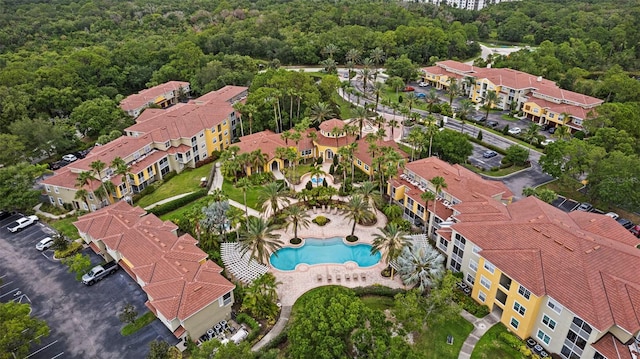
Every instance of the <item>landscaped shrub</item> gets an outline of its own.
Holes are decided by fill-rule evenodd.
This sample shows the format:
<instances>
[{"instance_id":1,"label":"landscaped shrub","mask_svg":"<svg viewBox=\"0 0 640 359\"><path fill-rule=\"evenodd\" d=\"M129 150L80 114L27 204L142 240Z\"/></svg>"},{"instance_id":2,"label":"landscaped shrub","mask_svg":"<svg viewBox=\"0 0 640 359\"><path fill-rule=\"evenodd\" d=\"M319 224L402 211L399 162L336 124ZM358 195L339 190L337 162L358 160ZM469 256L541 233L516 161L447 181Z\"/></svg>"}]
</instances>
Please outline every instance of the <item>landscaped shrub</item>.
<instances>
[{"instance_id":1,"label":"landscaped shrub","mask_svg":"<svg viewBox=\"0 0 640 359\"><path fill-rule=\"evenodd\" d=\"M163 176L163 181L166 182L170 180L176 176L177 174L177 172L175 171L171 171L169 172ZM147 188L149 188L148 186ZM144 193L144 190L143 191Z\"/></svg>"},{"instance_id":2,"label":"landscaped shrub","mask_svg":"<svg viewBox=\"0 0 640 359\"><path fill-rule=\"evenodd\" d=\"M578 139L583 140L585 137L586 136L584 131L576 131L573 135L573 137Z\"/></svg>"},{"instance_id":3,"label":"landscaped shrub","mask_svg":"<svg viewBox=\"0 0 640 359\"><path fill-rule=\"evenodd\" d=\"M253 185L261 185L274 181L275 179L274 175L270 172L263 172L261 173L255 173L253 174L248 177L252 184Z\"/></svg>"},{"instance_id":4,"label":"landscaped shrub","mask_svg":"<svg viewBox=\"0 0 640 359\"><path fill-rule=\"evenodd\" d=\"M83 248L83 244L78 242L73 242L69 245L68 245L66 249L62 250L58 250L54 251L54 257L60 259L65 258L70 256L78 252Z\"/></svg>"},{"instance_id":5,"label":"landscaped shrub","mask_svg":"<svg viewBox=\"0 0 640 359\"><path fill-rule=\"evenodd\" d=\"M470 297L466 295L460 290L454 290L454 300L465 310L476 317L481 318L489 314L490 310L486 305L482 305L478 303Z\"/></svg>"},{"instance_id":6,"label":"landscaped shrub","mask_svg":"<svg viewBox=\"0 0 640 359\"><path fill-rule=\"evenodd\" d=\"M333 165L332 163L329 170L329 174L332 175L336 174L335 173L334 163Z\"/></svg>"},{"instance_id":7,"label":"landscaped shrub","mask_svg":"<svg viewBox=\"0 0 640 359\"><path fill-rule=\"evenodd\" d=\"M478 133L477 137L476 138L477 140L482 141L483 137L483 132L480 130Z\"/></svg>"},{"instance_id":8,"label":"landscaped shrub","mask_svg":"<svg viewBox=\"0 0 640 359\"><path fill-rule=\"evenodd\" d=\"M353 288L354 293L355 291L356 296L361 297L369 295L383 296L392 298L396 295L400 293L404 293L406 291L402 289L395 289L380 285L374 285L370 286L364 287L359 287Z\"/></svg>"},{"instance_id":9,"label":"landscaped shrub","mask_svg":"<svg viewBox=\"0 0 640 359\"><path fill-rule=\"evenodd\" d=\"M508 124L502 129L502 133L505 135L507 135L509 130L509 126Z\"/></svg>"},{"instance_id":10,"label":"landscaped shrub","mask_svg":"<svg viewBox=\"0 0 640 359\"><path fill-rule=\"evenodd\" d=\"M334 156L332 162L333 165L336 166L339 164L339 158L338 156Z\"/></svg>"},{"instance_id":11,"label":"landscaped shrub","mask_svg":"<svg viewBox=\"0 0 640 359\"><path fill-rule=\"evenodd\" d=\"M306 189L310 191L311 190L313 189L313 183L310 181L308 181L305 186Z\"/></svg>"},{"instance_id":12,"label":"landscaped shrub","mask_svg":"<svg viewBox=\"0 0 640 359\"><path fill-rule=\"evenodd\" d=\"M155 207L149 210L149 212L157 216L160 216L175 210L188 204L207 195L207 189L202 189L175 200Z\"/></svg>"},{"instance_id":13,"label":"landscaped shrub","mask_svg":"<svg viewBox=\"0 0 640 359\"><path fill-rule=\"evenodd\" d=\"M251 342L256 339L259 334L260 325L257 321L245 313L239 313L236 317L236 321L241 324L247 324L251 330L246 339L247 342Z\"/></svg>"},{"instance_id":14,"label":"landscaped shrub","mask_svg":"<svg viewBox=\"0 0 640 359\"><path fill-rule=\"evenodd\" d=\"M314 223L320 226L323 226L330 222L331 221L327 218L323 216L317 216L311 221Z\"/></svg>"},{"instance_id":15,"label":"landscaped shrub","mask_svg":"<svg viewBox=\"0 0 640 359\"><path fill-rule=\"evenodd\" d=\"M208 157L195 163L195 168L198 168L204 165L209 164L215 161L217 159L213 157Z\"/></svg>"},{"instance_id":16,"label":"landscaped shrub","mask_svg":"<svg viewBox=\"0 0 640 359\"><path fill-rule=\"evenodd\" d=\"M322 157L318 157L316 160L316 165L321 165L323 163L323 159Z\"/></svg>"},{"instance_id":17,"label":"landscaped shrub","mask_svg":"<svg viewBox=\"0 0 640 359\"><path fill-rule=\"evenodd\" d=\"M328 182L327 184L326 178L323 178L322 186L324 187L328 187Z\"/></svg>"}]
</instances>

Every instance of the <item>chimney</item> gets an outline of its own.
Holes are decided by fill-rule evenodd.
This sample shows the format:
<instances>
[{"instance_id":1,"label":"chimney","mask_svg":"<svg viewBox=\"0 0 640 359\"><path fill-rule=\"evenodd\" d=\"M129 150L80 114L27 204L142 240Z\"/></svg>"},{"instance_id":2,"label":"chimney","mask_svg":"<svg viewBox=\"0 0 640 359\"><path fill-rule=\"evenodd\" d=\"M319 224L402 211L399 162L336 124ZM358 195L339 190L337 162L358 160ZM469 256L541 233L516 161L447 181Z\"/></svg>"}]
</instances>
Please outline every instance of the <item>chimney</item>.
<instances>
[{"instance_id":1,"label":"chimney","mask_svg":"<svg viewBox=\"0 0 640 359\"><path fill-rule=\"evenodd\" d=\"M542 76L538 76L537 78L537 82L542 82L543 78Z\"/></svg>"}]
</instances>

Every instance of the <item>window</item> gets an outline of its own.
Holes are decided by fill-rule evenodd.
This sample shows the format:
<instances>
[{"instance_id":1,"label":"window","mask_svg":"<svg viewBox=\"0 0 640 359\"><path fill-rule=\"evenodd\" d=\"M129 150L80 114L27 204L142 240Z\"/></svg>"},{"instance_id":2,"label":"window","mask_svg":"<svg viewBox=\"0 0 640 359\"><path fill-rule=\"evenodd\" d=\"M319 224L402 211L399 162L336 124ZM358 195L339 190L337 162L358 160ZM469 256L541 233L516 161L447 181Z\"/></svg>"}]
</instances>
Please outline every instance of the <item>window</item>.
<instances>
[{"instance_id":1,"label":"window","mask_svg":"<svg viewBox=\"0 0 640 359\"><path fill-rule=\"evenodd\" d=\"M473 245L472 251L474 254L478 254L481 249L481 248L475 245Z\"/></svg>"},{"instance_id":2,"label":"window","mask_svg":"<svg viewBox=\"0 0 640 359\"><path fill-rule=\"evenodd\" d=\"M491 289L492 282L485 277L481 275L481 279L480 283L487 289Z\"/></svg>"},{"instance_id":3,"label":"window","mask_svg":"<svg viewBox=\"0 0 640 359\"><path fill-rule=\"evenodd\" d=\"M369 166L365 164L365 165L364 167L367 172L369 170Z\"/></svg>"},{"instance_id":4,"label":"window","mask_svg":"<svg viewBox=\"0 0 640 359\"><path fill-rule=\"evenodd\" d=\"M469 264L469 268L473 270L473 271L477 271L478 267L478 263L475 260L471 259L470 258Z\"/></svg>"},{"instance_id":5,"label":"window","mask_svg":"<svg viewBox=\"0 0 640 359\"><path fill-rule=\"evenodd\" d=\"M526 308L521 305L517 302L514 302L514 304L513 309L521 315L524 316L526 311Z\"/></svg>"},{"instance_id":6,"label":"window","mask_svg":"<svg viewBox=\"0 0 640 359\"><path fill-rule=\"evenodd\" d=\"M133 156L134 160L138 160L140 157L139 151L138 153L137 151L133 153Z\"/></svg>"},{"instance_id":7,"label":"window","mask_svg":"<svg viewBox=\"0 0 640 359\"><path fill-rule=\"evenodd\" d=\"M96 211L97 208L95 204L93 204L91 205L92 211Z\"/></svg>"},{"instance_id":8,"label":"window","mask_svg":"<svg viewBox=\"0 0 640 359\"><path fill-rule=\"evenodd\" d=\"M514 329L518 329L519 323L520 322L516 319L512 317L510 323L510 324Z\"/></svg>"},{"instance_id":9,"label":"window","mask_svg":"<svg viewBox=\"0 0 640 359\"><path fill-rule=\"evenodd\" d=\"M586 345L592 330L592 329L586 322L575 316L568 332L562 348L561 353L565 358L580 358Z\"/></svg>"},{"instance_id":10,"label":"window","mask_svg":"<svg viewBox=\"0 0 640 359\"><path fill-rule=\"evenodd\" d=\"M214 137L212 143L216 143L217 142L217 138Z\"/></svg>"},{"instance_id":11,"label":"window","mask_svg":"<svg viewBox=\"0 0 640 359\"><path fill-rule=\"evenodd\" d=\"M205 134L201 132L199 135L199 137L203 137L204 135Z\"/></svg>"},{"instance_id":12,"label":"window","mask_svg":"<svg viewBox=\"0 0 640 359\"><path fill-rule=\"evenodd\" d=\"M312 150L310 149L306 150L301 151L301 156L308 156L312 154Z\"/></svg>"},{"instance_id":13,"label":"window","mask_svg":"<svg viewBox=\"0 0 640 359\"><path fill-rule=\"evenodd\" d=\"M485 269L492 274L494 274L495 270L495 266L486 260L485 260L483 265L484 269Z\"/></svg>"},{"instance_id":14,"label":"window","mask_svg":"<svg viewBox=\"0 0 640 359\"><path fill-rule=\"evenodd\" d=\"M227 125L227 121L225 119L223 122L224 127L225 126Z\"/></svg>"},{"instance_id":15,"label":"window","mask_svg":"<svg viewBox=\"0 0 640 359\"><path fill-rule=\"evenodd\" d=\"M51 192L51 189L49 185L46 185L45 187L47 192Z\"/></svg>"},{"instance_id":16,"label":"window","mask_svg":"<svg viewBox=\"0 0 640 359\"><path fill-rule=\"evenodd\" d=\"M526 288L521 285L520 284L518 291L519 294L523 296L526 300L530 299L530 295L531 295L530 291L526 289Z\"/></svg>"},{"instance_id":17,"label":"window","mask_svg":"<svg viewBox=\"0 0 640 359\"><path fill-rule=\"evenodd\" d=\"M539 339L543 342L548 345L550 342L551 338L545 333L541 330L538 330L536 337Z\"/></svg>"},{"instance_id":18,"label":"window","mask_svg":"<svg viewBox=\"0 0 640 359\"><path fill-rule=\"evenodd\" d=\"M171 145L170 141L166 141L165 144L165 148L169 148Z\"/></svg>"},{"instance_id":19,"label":"window","mask_svg":"<svg viewBox=\"0 0 640 359\"><path fill-rule=\"evenodd\" d=\"M61 205L63 205L63 201L62 198L58 198L58 203Z\"/></svg>"},{"instance_id":20,"label":"window","mask_svg":"<svg viewBox=\"0 0 640 359\"><path fill-rule=\"evenodd\" d=\"M545 314L544 316L543 314L542 323L544 324L552 330L554 330L556 326L557 322L552 319Z\"/></svg>"},{"instance_id":21,"label":"window","mask_svg":"<svg viewBox=\"0 0 640 359\"><path fill-rule=\"evenodd\" d=\"M470 273L468 273L466 279L466 281L472 285L476 284L475 283L475 279L474 275L473 275Z\"/></svg>"},{"instance_id":22,"label":"window","mask_svg":"<svg viewBox=\"0 0 640 359\"><path fill-rule=\"evenodd\" d=\"M93 201L94 199L92 194L91 193L90 191L88 195L89 200Z\"/></svg>"},{"instance_id":23,"label":"window","mask_svg":"<svg viewBox=\"0 0 640 359\"><path fill-rule=\"evenodd\" d=\"M358 159L357 162L357 163L360 167L362 164L361 160Z\"/></svg>"},{"instance_id":24,"label":"window","mask_svg":"<svg viewBox=\"0 0 640 359\"><path fill-rule=\"evenodd\" d=\"M85 211L88 210L88 206L87 206L86 202L83 202L82 204L83 208Z\"/></svg>"},{"instance_id":25,"label":"window","mask_svg":"<svg viewBox=\"0 0 640 359\"><path fill-rule=\"evenodd\" d=\"M55 198L53 196L49 196L49 200L51 204L55 204Z\"/></svg>"},{"instance_id":26,"label":"window","mask_svg":"<svg viewBox=\"0 0 640 359\"><path fill-rule=\"evenodd\" d=\"M563 308L561 305L551 298L549 298L547 304L548 307L558 314L560 314L561 313Z\"/></svg>"},{"instance_id":27,"label":"window","mask_svg":"<svg viewBox=\"0 0 640 359\"><path fill-rule=\"evenodd\" d=\"M484 303L486 300L486 294L484 292L480 291L478 293L478 299L482 302Z\"/></svg>"},{"instance_id":28,"label":"window","mask_svg":"<svg viewBox=\"0 0 640 359\"><path fill-rule=\"evenodd\" d=\"M222 306L224 306L228 305L232 303L231 296L232 298L231 292L230 292L223 295L222 300Z\"/></svg>"},{"instance_id":29,"label":"window","mask_svg":"<svg viewBox=\"0 0 640 359\"><path fill-rule=\"evenodd\" d=\"M147 144L144 148L145 153L149 153L151 151L151 147L148 145Z\"/></svg>"},{"instance_id":30,"label":"window","mask_svg":"<svg viewBox=\"0 0 640 359\"><path fill-rule=\"evenodd\" d=\"M56 186L54 186L54 191L55 193L59 193L59 188Z\"/></svg>"},{"instance_id":31,"label":"window","mask_svg":"<svg viewBox=\"0 0 640 359\"><path fill-rule=\"evenodd\" d=\"M225 131L224 134L226 137L228 135L228 131Z\"/></svg>"}]
</instances>

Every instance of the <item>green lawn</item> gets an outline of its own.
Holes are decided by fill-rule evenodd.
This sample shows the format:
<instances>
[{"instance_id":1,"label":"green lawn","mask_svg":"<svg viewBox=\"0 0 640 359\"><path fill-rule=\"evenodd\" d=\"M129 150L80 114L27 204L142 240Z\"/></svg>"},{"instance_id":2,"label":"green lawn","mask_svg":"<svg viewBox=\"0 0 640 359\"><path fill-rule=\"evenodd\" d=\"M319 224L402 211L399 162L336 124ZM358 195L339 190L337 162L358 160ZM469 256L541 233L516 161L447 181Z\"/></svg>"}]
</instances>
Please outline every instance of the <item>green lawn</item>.
<instances>
[{"instance_id":1,"label":"green lawn","mask_svg":"<svg viewBox=\"0 0 640 359\"><path fill-rule=\"evenodd\" d=\"M477 173L493 177L500 177L508 175L524 169L530 168L526 166L516 166L516 165L495 171L485 171L481 170L476 167L469 164L463 164L463 166Z\"/></svg>"},{"instance_id":2,"label":"green lawn","mask_svg":"<svg viewBox=\"0 0 640 359\"><path fill-rule=\"evenodd\" d=\"M225 180L222 186L222 192L226 195L231 199L241 204L244 204L243 194L241 189L235 187L232 182ZM258 203L258 198L260 191L261 186L252 186L248 188L246 195L247 197L247 206L256 210L260 210L260 206Z\"/></svg>"},{"instance_id":3,"label":"green lawn","mask_svg":"<svg viewBox=\"0 0 640 359\"><path fill-rule=\"evenodd\" d=\"M345 100L339 95L336 93L333 97L334 102L338 105L340 109L340 113L338 114L341 119L349 119L355 117L353 113L353 105L349 102Z\"/></svg>"},{"instance_id":4,"label":"green lawn","mask_svg":"<svg viewBox=\"0 0 640 359\"><path fill-rule=\"evenodd\" d=\"M138 201L135 205L145 207L164 199L177 195L194 191L200 189L200 179L203 177L208 177L211 169L214 164L212 163L193 169L188 169L177 175L166 182L161 184L154 192L145 196Z\"/></svg>"},{"instance_id":5,"label":"green lawn","mask_svg":"<svg viewBox=\"0 0 640 359\"><path fill-rule=\"evenodd\" d=\"M387 309L393 308L394 304L394 299L390 297L382 296L370 295L359 297L365 305L370 308L379 310L383 311Z\"/></svg>"},{"instance_id":6,"label":"green lawn","mask_svg":"<svg viewBox=\"0 0 640 359\"><path fill-rule=\"evenodd\" d=\"M182 218L182 216L193 208L200 207L204 206L207 202L211 200L211 197L206 196L195 201L177 209L173 211L160 216L161 220L168 220L174 222L178 219Z\"/></svg>"},{"instance_id":7,"label":"green lawn","mask_svg":"<svg viewBox=\"0 0 640 359\"><path fill-rule=\"evenodd\" d=\"M515 122L519 120L518 119L510 115L504 114L500 116L502 117L501 118L507 121Z\"/></svg>"},{"instance_id":8,"label":"green lawn","mask_svg":"<svg viewBox=\"0 0 640 359\"><path fill-rule=\"evenodd\" d=\"M415 346L417 350L421 354L423 359L457 359L464 342L473 329L473 325L459 315L455 317L447 320L440 324L431 326L415 338ZM454 341L452 345L447 344L447 335L453 335Z\"/></svg>"},{"instance_id":9,"label":"green lawn","mask_svg":"<svg viewBox=\"0 0 640 359\"><path fill-rule=\"evenodd\" d=\"M499 323L491 328L482 336L472 352L471 359L525 359L526 357L516 350L507 345L504 341L499 338L500 333L507 332L506 328L503 324Z\"/></svg>"},{"instance_id":10,"label":"green lawn","mask_svg":"<svg viewBox=\"0 0 640 359\"><path fill-rule=\"evenodd\" d=\"M48 223L59 232L70 239L73 240L80 238L80 236L76 228L72 223L77 221L77 216L68 217L63 219L57 220L53 220Z\"/></svg>"},{"instance_id":11,"label":"green lawn","mask_svg":"<svg viewBox=\"0 0 640 359\"><path fill-rule=\"evenodd\" d=\"M133 334L147 325L153 322L156 318L152 312L147 312L136 319L134 323L128 324L121 329L121 335L126 336Z\"/></svg>"}]
</instances>

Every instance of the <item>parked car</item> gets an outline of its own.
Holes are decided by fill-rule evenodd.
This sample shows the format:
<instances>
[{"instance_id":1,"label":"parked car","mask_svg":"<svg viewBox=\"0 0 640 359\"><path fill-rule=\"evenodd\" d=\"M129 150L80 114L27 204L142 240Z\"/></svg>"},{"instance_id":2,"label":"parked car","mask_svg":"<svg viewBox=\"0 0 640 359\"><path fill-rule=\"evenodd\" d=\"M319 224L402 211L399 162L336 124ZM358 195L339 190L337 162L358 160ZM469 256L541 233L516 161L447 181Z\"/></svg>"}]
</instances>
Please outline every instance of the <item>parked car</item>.
<instances>
[{"instance_id":1,"label":"parked car","mask_svg":"<svg viewBox=\"0 0 640 359\"><path fill-rule=\"evenodd\" d=\"M556 129L556 127L549 127L548 131L547 129L548 133L553 134L555 133Z\"/></svg>"},{"instance_id":2,"label":"parked car","mask_svg":"<svg viewBox=\"0 0 640 359\"><path fill-rule=\"evenodd\" d=\"M40 251L43 251L50 248L53 245L54 241L51 237L47 237L43 239L36 244L36 249Z\"/></svg>"},{"instance_id":3,"label":"parked car","mask_svg":"<svg viewBox=\"0 0 640 359\"><path fill-rule=\"evenodd\" d=\"M487 126L492 127L490 128L495 128L500 124L497 121L493 120L487 122Z\"/></svg>"},{"instance_id":4,"label":"parked car","mask_svg":"<svg viewBox=\"0 0 640 359\"><path fill-rule=\"evenodd\" d=\"M59 160L61 161L57 161L50 164L50 169L52 170L56 170L61 168L69 164L70 162L63 160Z\"/></svg>"},{"instance_id":5,"label":"parked car","mask_svg":"<svg viewBox=\"0 0 640 359\"><path fill-rule=\"evenodd\" d=\"M540 143L542 146L546 146L550 144L555 142L555 140L551 139L546 139Z\"/></svg>"},{"instance_id":6,"label":"parked car","mask_svg":"<svg viewBox=\"0 0 640 359\"><path fill-rule=\"evenodd\" d=\"M640 225L636 225L630 229L630 232L637 237L640 238Z\"/></svg>"},{"instance_id":7,"label":"parked car","mask_svg":"<svg viewBox=\"0 0 640 359\"><path fill-rule=\"evenodd\" d=\"M497 152L496 152L492 150L488 150L483 153L483 158L491 158L497 156Z\"/></svg>"},{"instance_id":8,"label":"parked car","mask_svg":"<svg viewBox=\"0 0 640 359\"><path fill-rule=\"evenodd\" d=\"M103 265L99 265L94 267L87 273L82 276L82 282L86 285L90 286L99 281L105 277L111 274L117 272L118 268L117 262L113 261Z\"/></svg>"},{"instance_id":9,"label":"parked car","mask_svg":"<svg viewBox=\"0 0 640 359\"><path fill-rule=\"evenodd\" d=\"M634 223L627 219L623 218L618 218L616 221L625 228L629 230L634 227Z\"/></svg>"},{"instance_id":10,"label":"parked car","mask_svg":"<svg viewBox=\"0 0 640 359\"><path fill-rule=\"evenodd\" d=\"M424 93L416 93L416 98L420 99L424 99L426 98L426 94Z\"/></svg>"},{"instance_id":11,"label":"parked car","mask_svg":"<svg viewBox=\"0 0 640 359\"><path fill-rule=\"evenodd\" d=\"M587 212L591 211L593 209L593 205L589 203L585 202L583 202L575 209L579 211Z\"/></svg>"},{"instance_id":12,"label":"parked car","mask_svg":"<svg viewBox=\"0 0 640 359\"><path fill-rule=\"evenodd\" d=\"M519 127L516 127L509 129L508 133L512 135L516 135L521 133L521 129Z\"/></svg>"},{"instance_id":13,"label":"parked car","mask_svg":"<svg viewBox=\"0 0 640 359\"><path fill-rule=\"evenodd\" d=\"M11 216L11 213L7 211L0 211L0 220L6 219L7 218Z\"/></svg>"},{"instance_id":14,"label":"parked car","mask_svg":"<svg viewBox=\"0 0 640 359\"><path fill-rule=\"evenodd\" d=\"M407 86L401 91L406 92L410 92L415 91L415 88L411 86Z\"/></svg>"},{"instance_id":15,"label":"parked car","mask_svg":"<svg viewBox=\"0 0 640 359\"><path fill-rule=\"evenodd\" d=\"M421 82L417 85L419 85L419 87L426 87L429 85L425 82Z\"/></svg>"},{"instance_id":16,"label":"parked car","mask_svg":"<svg viewBox=\"0 0 640 359\"><path fill-rule=\"evenodd\" d=\"M13 233L18 232L27 227L39 221L38 217L34 215L31 215L31 216L19 218L19 219L13 222L7 227L9 231Z\"/></svg>"},{"instance_id":17,"label":"parked car","mask_svg":"<svg viewBox=\"0 0 640 359\"><path fill-rule=\"evenodd\" d=\"M615 220L619 218L619 215L617 213L613 212L609 212L604 215L612 218Z\"/></svg>"},{"instance_id":18,"label":"parked car","mask_svg":"<svg viewBox=\"0 0 640 359\"><path fill-rule=\"evenodd\" d=\"M476 115L472 117L472 120L476 122L481 123L485 121L487 119L484 116L480 115Z\"/></svg>"},{"instance_id":19,"label":"parked car","mask_svg":"<svg viewBox=\"0 0 640 359\"><path fill-rule=\"evenodd\" d=\"M79 159L73 154L66 154L68 155L64 155L62 158L64 161L71 162L77 161Z\"/></svg>"}]
</instances>

